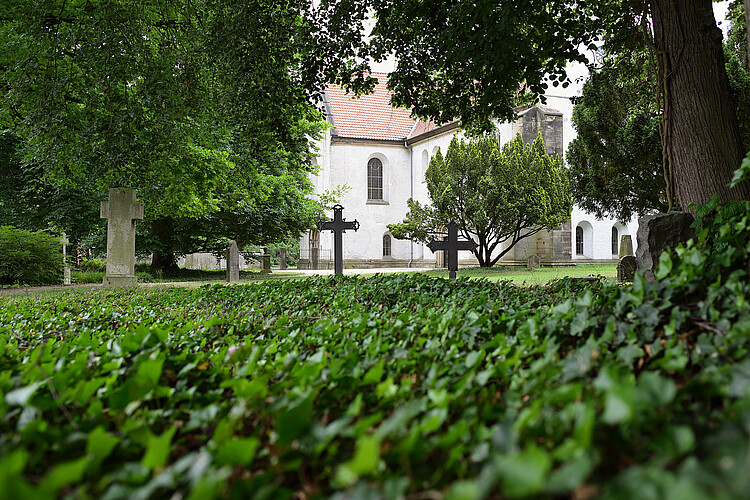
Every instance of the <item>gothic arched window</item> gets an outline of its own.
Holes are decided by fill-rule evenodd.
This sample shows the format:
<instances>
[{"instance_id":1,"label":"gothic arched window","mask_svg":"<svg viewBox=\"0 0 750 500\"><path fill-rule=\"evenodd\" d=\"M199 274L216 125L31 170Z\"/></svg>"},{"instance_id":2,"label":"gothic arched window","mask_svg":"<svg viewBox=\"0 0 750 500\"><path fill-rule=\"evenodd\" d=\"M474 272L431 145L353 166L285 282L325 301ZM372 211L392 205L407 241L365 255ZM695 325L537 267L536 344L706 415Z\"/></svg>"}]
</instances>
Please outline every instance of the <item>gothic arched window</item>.
<instances>
[{"instance_id":1,"label":"gothic arched window","mask_svg":"<svg viewBox=\"0 0 750 500\"><path fill-rule=\"evenodd\" d=\"M612 242L611 240L612 254L614 255L618 255L619 251L619 232L617 227L613 225L612 230L612 236L611 234Z\"/></svg>"},{"instance_id":2,"label":"gothic arched window","mask_svg":"<svg viewBox=\"0 0 750 500\"><path fill-rule=\"evenodd\" d=\"M387 234L386 233L383 237L383 257L390 257L391 255L391 243L392 245L391 235Z\"/></svg>"},{"instance_id":3,"label":"gothic arched window","mask_svg":"<svg viewBox=\"0 0 750 500\"><path fill-rule=\"evenodd\" d=\"M584 251L584 234L582 226L576 226L576 255L583 255Z\"/></svg>"},{"instance_id":4,"label":"gothic arched window","mask_svg":"<svg viewBox=\"0 0 750 500\"><path fill-rule=\"evenodd\" d=\"M373 158L368 161L367 170L367 185L368 189L367 193L368 200L383 200L383 166L381 160L377 158Z\"/></svg>"}]
</instances>

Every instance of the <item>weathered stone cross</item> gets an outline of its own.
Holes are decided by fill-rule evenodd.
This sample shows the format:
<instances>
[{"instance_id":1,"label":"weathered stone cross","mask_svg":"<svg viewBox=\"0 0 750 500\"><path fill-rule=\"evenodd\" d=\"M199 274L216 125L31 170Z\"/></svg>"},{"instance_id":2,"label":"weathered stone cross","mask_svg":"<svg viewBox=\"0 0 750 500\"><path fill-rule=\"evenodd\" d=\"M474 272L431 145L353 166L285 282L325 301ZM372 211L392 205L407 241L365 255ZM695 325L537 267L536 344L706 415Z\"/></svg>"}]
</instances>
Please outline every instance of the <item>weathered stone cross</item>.
<instances>
[{"instance_id":1,"label":"weathered stone cross","mask_svg":"<svg viewBox=\"0 0 750 500\"><path fill-rule=\"evenodd\" d=\"M468 240L458 240L458 226L456 222L451 220L448 225L448 237L446 241L440 241L434 240L429 242L427 246L433 253L439 250L444 250L447 259L450 279L455 280L458 267L458 250L474 250L477 245L474 241Z\"/></svg>"},{"instance_id":2,"label":"weathered stone cross","mask_svg":"<svg viewBox=\"0 0 750 500\"><path fill-rule=\"evenodd\" d=\"M352 229L356 232L360 226L357 220L346 222L342 216L343 206L338 204L333 207L334 213L334 220L330 221L320 222L318 226L319 231L330 230L334 232L334 262L335 274L343 274L343 245L342 234L348 229Z\"/></svg>"},{"instance_id":3,"label":"weathered stone cross","mask_svg":"<svg viewBox=\"0 0 750 500\"><path fill-rule=\"evenodd\" d=\"M134 271L135 257L136 220L142 220L144 216L144 204L136 201L136 190L124 188L114 188L109 190L109 201L101 201L100 217L108 220L107 239L107 253L106 274L103 280L104 286L131 286L137 283Z\"/></svg>"}]
</instances>

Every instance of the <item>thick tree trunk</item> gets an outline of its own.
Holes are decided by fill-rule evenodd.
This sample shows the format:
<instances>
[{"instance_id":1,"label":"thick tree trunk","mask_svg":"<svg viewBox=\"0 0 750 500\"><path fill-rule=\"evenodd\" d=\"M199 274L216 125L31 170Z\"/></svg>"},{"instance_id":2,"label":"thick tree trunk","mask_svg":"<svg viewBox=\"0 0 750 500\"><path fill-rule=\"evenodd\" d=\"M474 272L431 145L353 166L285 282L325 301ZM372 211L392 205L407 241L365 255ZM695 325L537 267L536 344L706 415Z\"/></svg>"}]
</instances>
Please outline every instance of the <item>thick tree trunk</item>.
<instances>
[{"instance_id":1,"label":"thick tree trunk","mask_svg":"<svg viewBox=\"0 0 750 500\"><path fill-rule=\"evenodd\" d=\"M750 185L739 185L730 190L727 186L744 155L734 105L724 64L721 32L716 25L710 0L650 0L660 75L664 93L664 114L666 137L663 143L672 175L674 191L681 206L685 208L692 202L703 205L716 193L722 200L737 199L750 199Z\"/></svg>"}]
</instances>

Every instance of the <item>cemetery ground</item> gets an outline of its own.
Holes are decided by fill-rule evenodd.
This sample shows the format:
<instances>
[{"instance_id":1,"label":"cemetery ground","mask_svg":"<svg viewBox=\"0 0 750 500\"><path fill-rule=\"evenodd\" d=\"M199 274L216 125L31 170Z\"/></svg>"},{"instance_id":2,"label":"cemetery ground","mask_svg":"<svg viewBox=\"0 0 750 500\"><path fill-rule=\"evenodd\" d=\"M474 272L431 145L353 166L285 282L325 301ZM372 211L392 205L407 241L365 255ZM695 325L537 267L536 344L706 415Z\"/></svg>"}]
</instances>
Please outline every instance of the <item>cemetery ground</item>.
<instances>
[{"instance_id":1,"label":"cemetery ground","mask_svg":"<svg viewBox=\"0 0 750 500\"><path fill-rule=\"evenodd\" d=\"M462 278L452 281L424 273L267 280L250 285L155 288L114 288L48 295L2 296L0 309L0 498L27 499L60 498L336 498L411 499L588 498L691 499L750 497L750 319L747 240L749 231L745 216L742 227L734 218L694 245L663 256L653 283L639 276L630 285L563 279L545 285L519 286L509 282Z\"/></svg>"}]
</instances>

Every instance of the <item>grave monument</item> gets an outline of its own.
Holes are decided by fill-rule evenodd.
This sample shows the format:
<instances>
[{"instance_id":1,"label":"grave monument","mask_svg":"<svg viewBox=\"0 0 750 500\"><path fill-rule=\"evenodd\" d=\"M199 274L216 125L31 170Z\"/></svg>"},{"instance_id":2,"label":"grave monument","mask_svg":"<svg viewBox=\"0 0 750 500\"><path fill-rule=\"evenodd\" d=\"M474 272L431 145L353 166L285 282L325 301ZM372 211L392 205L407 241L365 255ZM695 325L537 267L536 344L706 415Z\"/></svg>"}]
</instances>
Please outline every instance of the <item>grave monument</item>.
<instances>
[{"instance_id":1,"label":"grave monument","mask_svg":"<svg viewBox=\"0 0 750 500\"><path fill-rule=\"evenodd\" d=\"M448 236L447 240L440 241L434 240L427 245L433 253L439 250L444 250L447 262L447 266L449 270L449 276L451 280L455 280L458 267L458 250L474 250L477 246L476 242L469 240L458 240L458 226L456 222L451 220L448 225Z\"/></svg>"},{"instance_id":2,"label":"grave monument","mask_svg":"<svg viewBox=\"0 0 750 500\"><path fill-rule=\"evenodd\" d=\"M109 192L109 200L101 202L100 211L100 217L107 220L107 252L106 273L103 280L104 286L133 286L137 284L134 268L135 264L135 255L136 221L144 219L144 207L143 203L136 201L136 190L127 188L111 188Z\"/></svg>"},{"instance_id":3,"label":"grave monument","mask_svg":"<svg viewBox=\"0 0 750 500\"><path fill-rule=\"evenodd\" d=\"M333 206L334 216L334 220L319 223L318 231L331 230L334 234L334 264L335 274L343 275L343 241L342 236L346 229L352 229L356 232L359 228L359 223L356 219L348 222L344 220L342 216L343 206L337 204Z\"/></svg>"},{"instance_id":4,"label":"grave monument","mask_svg":"<svg viewBox=\"0 0 750 500\"><path fill-rule=\"evenodd\" d=\"M69 244L69 240L65 232L61 233L62 252L63 256L64 274L64 278L63 285L71 285L72 282L71 277L71 270L67 260L67 245Z\"/></svg>"},{"instance_id":5,"label":"grave monument","mask_svg":"<svg viewBox=\"0 0 750 500\"><path fill-rule=\"evenodd\" d=\"M231 240L229 245L225 253L226 263L226 280L230 283L239 281L239 251L238 246L235 240Z\"/></svg>"}]
</instances>

